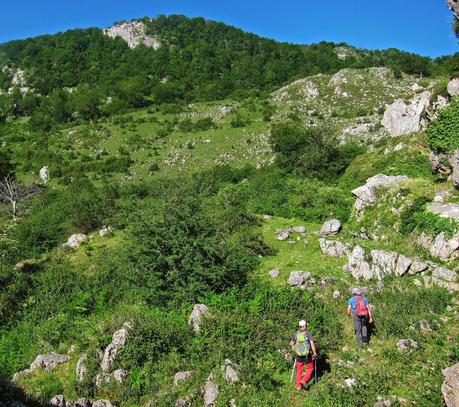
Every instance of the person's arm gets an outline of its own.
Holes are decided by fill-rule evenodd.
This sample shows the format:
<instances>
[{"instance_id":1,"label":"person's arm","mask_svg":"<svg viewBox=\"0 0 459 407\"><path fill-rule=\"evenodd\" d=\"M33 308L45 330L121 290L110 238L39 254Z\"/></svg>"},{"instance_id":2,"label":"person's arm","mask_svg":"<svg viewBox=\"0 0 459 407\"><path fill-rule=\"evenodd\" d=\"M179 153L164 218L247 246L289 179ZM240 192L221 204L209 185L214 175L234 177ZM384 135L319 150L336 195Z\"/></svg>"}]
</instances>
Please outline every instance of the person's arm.
<instances>
[{"instance_id":1,"label":"person's arm","mask_svg":"<svg viewBox=\"0 0 459 407\"><path fill-rule=\"evenodd\" d=\"M292 349L293 351L294 347L295 343L296 343L296 339L295 335L292 335L291 338L290 342L290 346Z\"/></svg>"},{"instance_id":2,"label":"person's arm","mask_svg":"<svg viewBox=\"0 0 459 407\"><path fill-rule=\"evenodd\" d=\"M350 318L352 310L350 303L347 308L347 312L346 310L348 318Z\"/></svg>"},{"instance_id":3,"label":"person's arm","mask_svg":"<svg viewBox=\"0 0 459 407\"><path fill-rule=\"evenodd\" d=\"M318 354L317 355L317 350L315 344L315 343L312 339L310 342L311 348L313 352L313 358L317 358Z\"/></svg>"},{"instance_id":4,"label":"person's arm","mask_svg":"<svg viewBox=\"0 0 459 407\"><path fill-rule=\"evenodd\" d=\"M372 309L371 305L369 303L367 307L368 309L369 319L369 323L372 323L373 322Z\"/></svg>"}]
</instances>

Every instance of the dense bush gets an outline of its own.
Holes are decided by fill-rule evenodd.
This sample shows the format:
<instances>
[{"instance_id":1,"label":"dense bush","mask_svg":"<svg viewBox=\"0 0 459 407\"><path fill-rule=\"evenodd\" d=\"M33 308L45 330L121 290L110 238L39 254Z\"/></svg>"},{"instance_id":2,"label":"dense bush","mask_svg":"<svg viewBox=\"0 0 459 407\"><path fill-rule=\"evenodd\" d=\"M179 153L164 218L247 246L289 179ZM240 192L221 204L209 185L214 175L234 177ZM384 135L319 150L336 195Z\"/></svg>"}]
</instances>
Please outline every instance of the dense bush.
<instances>
[{"instance_id":1,"label":"dense bush","mask_svg":"<svg viewBox=\"0 0 459 407\"><path fill-rule=\"evenodd\" d=\"M441 153L446 153L451 152L458 148L459 148L459 99L454 99L450 106L440 111L438 118L434 121L430 123L427 132L429 145L432 150Z\"/></svg>"}]
</instances>

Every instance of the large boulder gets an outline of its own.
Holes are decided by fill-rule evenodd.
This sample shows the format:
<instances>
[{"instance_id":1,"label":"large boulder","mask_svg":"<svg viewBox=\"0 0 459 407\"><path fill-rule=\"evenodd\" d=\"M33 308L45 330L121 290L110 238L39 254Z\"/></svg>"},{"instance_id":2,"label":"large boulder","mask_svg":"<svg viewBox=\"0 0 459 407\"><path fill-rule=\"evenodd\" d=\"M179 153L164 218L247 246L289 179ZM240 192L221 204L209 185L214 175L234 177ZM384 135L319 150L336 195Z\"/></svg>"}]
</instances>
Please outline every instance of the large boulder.
<instances>
[{"instance_id":1,"label":"large boulder","mask_svg":"<svg viewBox=\"0 0 459 407\"><path fill-rule=\"evenodd\" d=\"M423 117L431 102L433 92L425 91L414 96L413 100L409 104L400 98L390 105L388 105L381 123L390 135L394 137L419 131L423 128Z\"/></svg>"},{"instance_id":2,"label":"large boulder","mask_svg":"<svg viewBox=\"0 0 459 407\"><path fill-rule=\"evenodd\" d=\"M46 354L42 355L38 355L35 360L31 364L29 368L19 372L15 373L13 377L13 381L16 381L25 376L40 368L44 368L47 372L51 371L61 364L68 362L70 360L70 356L58 354L53 352Z\"/></svg>"},{"instance_id":3,"label":"large boulder","mask_svg":"<svg viewBox=\"0 0 459 407\"><path fill-rule=\"evenodd\" d=\"M288 240L291 234L291 230L290 229L286 229L284 230L280 230L277 235L277 240L282 241Z\"/></svg>"},{"instance_id":4,"label":"large boulder","mask_svg":"<svg viewBox=\"0 0 459 407\"><path fill-rule=\"evenodd\" d=\"M320 236L323 237L329 235L334 235L340 232L341 228L341 223L340 221L336 219L332 219L325 222L322 227L320 231Z\"/></svg>"},{"instance_id":5,"label":"large boulder","mask_svg":"<svg viewBox=\"0 0 459 407\"><path fill-rule=\"evenodd\" d=\"M455 96L459 96L459 78L454 78L448 83L447 88L448 94L453 97ZM448 0L448 3L456 5L455 6L459 11L459 3L456 2L452 0Z\"/></svg>"},{"instance_id":6,"label":"large boulder","mask_svg":"<svg viewBox=\"0 0 459 407\"><path fill-rule=\"evenodd\" d=\"M341 242L340 241L328 240L321 238L320 240L319 238L319 243L322 253L329 256L336 257L346 256L347 255L349 251L345 245Z\"/></svg>"},{"instance_id":7,"label":"large boulder","mask_svg":"<svg viewBox=\"0 0 459 407\"><path fill-rule=\"evenodd\" d=\"M439 258L443 260L447 260L458 255L459 243L459 235L454 236L450 239L447 238L445 233L441 232L439 235L434 238L430 236L423 234L418 238L418 244L428 250L432 256Z\"/></svg>"},{"instance_id":8,"label":"large boulder","mask_svg":"<svg viewBox=\"0 0 459 407\"><path fill-rule=\"evenodd\" d=\"M453 203L449 203L433 202L435 203L430 204L428 208L429 212L437 214L442 217L454 219L459 221L459 204Z\"/></svg>"},{"instance_id":9,"label":"large boulder","mask_svg":"<svg viewBox=\"0 0 459 407\"><path fill-rule=\"evenodd\" d=\"M74 234L68 238L67 242L63 244L64 247L72 249L75 249L79 247L81 243L87 240L87 235L83 234Z\"/></svg>"},{"instance_id":10,"label":"large boulder","mask_svg":"<svg viewBox=\"0 0 459 407\"><path fill-rule=\"evenodd\" d=\"M377 191L381 188L389 188L390 186L397 185L409 179L405 176L388 176L384 174L378 174L366 180L366 184L355 189L352 192L357 199L355 203L355 208L357 212L361 212L368 207L374 206L378 200Z\"/></svg>"},{"instance_id":11,"label":"large boulder","mask_svg":"<svg viewBox=\"0 0 459 407\"><path fill-rule=\"evenodd\" d=\"M418 348L418 342L412 339L403 339L398 341L396 345L398 350L402 353L410 353L412 352Z\"/></svg>"},{"instance_id":12,"label":"large boulder","mask_svg":"<svg viewBox=\"0 0 459 407\"><path fill-rule=\"evenodd\" d=\"M287 284L293 287L298 287L304 285L311 277L311 273L300 270L296 271L292 271L287 281Z\"/></svg>"},{"instance_id":13,"label":"large boulder","mask_svg":"<svg viewBox=\"0 0 459 407\"><path fill-rule=\"evenodd\" d=\"M448 282L456 282L457 280L457 274L455 271L442 267L437 267L432 273L432 277L436 279Z\"/></svg>"},{"instance_id":14,"label":"large boulder","mask_svg":"<svg viewBox=\"0 0 459 407\"><path fill-rule=\"evenodd\" d=\"M441 389L444 399L445 403L447 407L455 407L459 406L459 363L458 363L442 371L444 379Z\"/></svg>"},{"instance_id":15,"label":"large boulder","mask_svg":"<svg viewBox=\"0 0 459 407\"><path fill-rule=\"evenodd\" d=\"M121 348L125 347L126 340L128 333L129 329L131 329L131 325L129 323L125 323L121 329L115 332L112 337L112 341L105 349L101 364L101 368L103 372L108 372L116 358L117 355Z\"/></svg>"},{"instance_id":16,"label":"large boulder","mask_svg":"<svg viewBox=\"0 0 459 407\"><path fill-rule=\"evenodd\" d=\"M55 395L48 403L49 407L66 407L66 403L65 399L63 395Z\"/></svg>"},{"instance_id":17,"label":"large boulder","mask_svg":"<svg viewBox=\"0 0 459 407\"><path fill-rule=\"evenodd\" d=\"M365 250L361 246L356 246L352 252L348 256L348 264L345 269L352 274L354 278L367 280L375 278L381 280L387 276L402 276L408 272L413 262L413 260L401 254L393 252L388 252L381 250L371 250L370 255L366 256Z\"/></svg>"},{"instance_id":18,"label":"large boulder","mask_svg":"<svg viewBox=\"0 0 459 407\"><path fill-rule=\"evenodd\" d=\"M434 173L438 173L446 177L450 175L452 171L451 167L450 162L449 163L450 157L447 155L439 155L434 152L431 152L429 156L429 163L430 161L431 168Z\"/></svg>"},{"instance_id":19,"label":"large boulder","mask_svg":"<svg viewBox=\"0 0 459 407\"><path fill-rule=\"evenodd\" d=\"M188 321L188 325L192 327L195 332L199 332L201 323L204 316L209 314L209 310L207 306L204 304L195 304L191 314L190 315Z\"/></svg>"}]
</instances>

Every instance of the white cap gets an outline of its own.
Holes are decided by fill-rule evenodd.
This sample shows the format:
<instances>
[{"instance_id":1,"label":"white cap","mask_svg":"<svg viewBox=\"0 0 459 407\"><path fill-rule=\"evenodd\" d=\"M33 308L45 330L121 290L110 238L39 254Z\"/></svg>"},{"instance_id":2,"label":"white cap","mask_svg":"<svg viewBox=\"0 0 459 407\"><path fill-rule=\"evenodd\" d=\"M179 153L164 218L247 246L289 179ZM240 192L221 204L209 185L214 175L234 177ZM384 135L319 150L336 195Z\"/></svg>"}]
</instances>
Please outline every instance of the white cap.
<instances>
[{"instance_id":1,"label":"white cap","mask_svg":"<svg viewBox=\"0 0 459 407\"><path fill-rule=\"evenodd\" d=\"M299 326L301 327L305 327L307 324L305 320L301 320L300 322L299 320Z\"/></svg>"}]
</instances>

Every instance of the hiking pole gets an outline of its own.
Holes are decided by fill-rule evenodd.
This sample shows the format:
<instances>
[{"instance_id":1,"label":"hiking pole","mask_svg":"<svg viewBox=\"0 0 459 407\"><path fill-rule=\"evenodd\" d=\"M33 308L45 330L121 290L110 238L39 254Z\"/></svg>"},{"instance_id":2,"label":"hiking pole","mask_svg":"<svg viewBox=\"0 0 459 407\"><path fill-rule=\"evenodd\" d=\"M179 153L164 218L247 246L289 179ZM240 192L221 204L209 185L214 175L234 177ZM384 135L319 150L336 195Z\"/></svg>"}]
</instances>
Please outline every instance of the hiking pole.
<instances>
[{"instance_id":1,"label":"hiking pole","mask_svg":"<svg viewBox=\"0 0 459 407\"><path fill-rule=\"evenodd\" d=\"M291 375L290 382L291 384L293 381L293 379L296 366L297 362L296 357L295 359Z\"/></svg>"},{"instance_id":2,"label":"hiking pole","mask_svg":"<svg viewBox=\"0 0 459 407\"><path fill-rule=\"evenodd\" d=\"M317 382L318 375L317 368L317 358L314 358L314 378L316 384Z\"/></svg>"}]
</instances>

